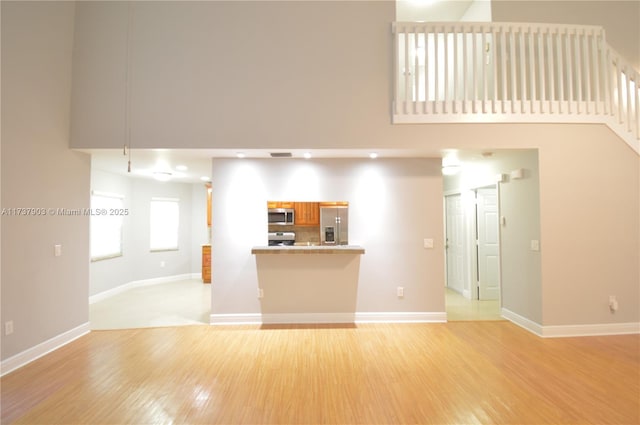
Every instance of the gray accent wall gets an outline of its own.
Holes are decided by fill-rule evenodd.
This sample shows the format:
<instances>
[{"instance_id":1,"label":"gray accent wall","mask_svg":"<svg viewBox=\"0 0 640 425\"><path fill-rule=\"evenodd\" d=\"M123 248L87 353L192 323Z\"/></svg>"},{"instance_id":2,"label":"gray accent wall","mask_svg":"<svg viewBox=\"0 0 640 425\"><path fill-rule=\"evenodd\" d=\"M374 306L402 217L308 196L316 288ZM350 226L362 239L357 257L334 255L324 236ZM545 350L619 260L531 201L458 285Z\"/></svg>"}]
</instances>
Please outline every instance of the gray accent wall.
<instances>
[{"instance_id":1,"label":"gray accent wall","mask_svg":"<svg viewBox=\"0 0 640 425\"><path fill-rule=\"evenodd\" d=\"M1 200L2 208L80 209L89 207L90 159L87 155L69 150L72 48L73 44L74 2L8 2L2 1L2 77L1 81L2 111ZM68 331L88 324L89 256L89 216L62 216L48 211L47 215L20 215L2 214L2 265L1 284L2 360L6 359ZM14 333L4 336L4 323L13 321ZM54 245L62 245L62 256L54 257Z\"/></svg>"},{"instance_id":2,"label":"gray accent wall","mask_svg":"<svg viewBox=\"0 0 640 425\"><path fill-rule=\"evenodd\" d=\"M552 1L542 0L515 0L509 1L491 0L493 21L500 22L514 22L549 23L602 26L605 30L607 42L629 62L636 70L640 69L640 2L631 0L608 0L604 1L582 0L556 0Z\"/></svg>"}]
</instances>

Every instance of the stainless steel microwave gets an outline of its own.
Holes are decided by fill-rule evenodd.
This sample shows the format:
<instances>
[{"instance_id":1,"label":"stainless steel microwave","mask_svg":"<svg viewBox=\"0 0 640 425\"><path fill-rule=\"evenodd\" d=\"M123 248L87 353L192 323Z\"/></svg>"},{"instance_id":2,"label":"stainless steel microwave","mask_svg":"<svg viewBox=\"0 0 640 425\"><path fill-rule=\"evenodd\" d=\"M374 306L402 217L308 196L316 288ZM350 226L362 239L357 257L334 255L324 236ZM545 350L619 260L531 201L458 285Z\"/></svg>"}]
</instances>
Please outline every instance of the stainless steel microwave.
<instances>
[{"instance_id":1,"label":"stainless steel microwave","mask_svg":"<svg viewBox=\"0 0 640 425\"><path fill-rule=\"evenodd\" d=\"M268 223L275 225L294 225L294 209L286 208L275 208L273 209L268 209Z\"/></svg>"}]
</instances>

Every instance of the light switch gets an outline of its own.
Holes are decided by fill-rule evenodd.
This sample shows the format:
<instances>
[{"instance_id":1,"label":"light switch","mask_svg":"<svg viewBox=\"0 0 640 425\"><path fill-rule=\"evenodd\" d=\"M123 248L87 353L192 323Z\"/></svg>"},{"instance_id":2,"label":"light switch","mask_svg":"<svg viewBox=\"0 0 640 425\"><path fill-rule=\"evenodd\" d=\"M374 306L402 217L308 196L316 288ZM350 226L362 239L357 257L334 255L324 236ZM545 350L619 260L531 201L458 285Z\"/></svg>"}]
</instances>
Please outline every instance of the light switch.
<instances>
[{"instance_id":1,"label":"light switch","mask_svg":"<svg viewBox=\"0 0 640 425\"><path fill-rule=\"evenodd\" d=\"M539 251L540 249L540 247L539 240L531 240L530 245L530 246L531 251Z\"/></svg>"},{"instance_id":2,"label":"light switch","mask_svg":"<svg viewBox=\"0 0 640 425\"><path fill-rule=\"evenodd\" d=\"M58 257L61 256L62 252L62 246L60 244L56 244L55 246L54 244L54 256Z\"/></svg>"},{"instance_id":3,"label":"light switch","mask_svg":"<svg viewBox=\"0 0 640 425\"><path fill-rule=\"evenodd\" d=\"M433 239L429 238L425 238L423 242L424 246L424 248L429 249L433 248L434 244Z\"/></svg>"}]
</instances>

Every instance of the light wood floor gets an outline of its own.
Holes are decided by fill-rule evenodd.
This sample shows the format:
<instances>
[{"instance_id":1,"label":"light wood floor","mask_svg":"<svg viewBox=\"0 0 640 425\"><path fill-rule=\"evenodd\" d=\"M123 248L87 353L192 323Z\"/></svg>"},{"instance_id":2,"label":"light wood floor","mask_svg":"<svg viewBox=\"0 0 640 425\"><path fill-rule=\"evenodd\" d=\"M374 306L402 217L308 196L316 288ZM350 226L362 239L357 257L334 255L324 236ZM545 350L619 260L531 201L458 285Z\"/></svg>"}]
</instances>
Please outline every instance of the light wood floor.
<instances>
[{"instance_id":1,"label":"light wood floor","mask_svg":"<svg viewBox=\"0 0 640 425\"><path fill-rule=\"evenodd\" d=\"M402 423L475 424L640 424L640 335L551 339L541 339L506 321L434 324L237 327L194 326L105 331L95 331L1 379L2 424L242 424L393 424Z\"/></svg>"}]
</instances>

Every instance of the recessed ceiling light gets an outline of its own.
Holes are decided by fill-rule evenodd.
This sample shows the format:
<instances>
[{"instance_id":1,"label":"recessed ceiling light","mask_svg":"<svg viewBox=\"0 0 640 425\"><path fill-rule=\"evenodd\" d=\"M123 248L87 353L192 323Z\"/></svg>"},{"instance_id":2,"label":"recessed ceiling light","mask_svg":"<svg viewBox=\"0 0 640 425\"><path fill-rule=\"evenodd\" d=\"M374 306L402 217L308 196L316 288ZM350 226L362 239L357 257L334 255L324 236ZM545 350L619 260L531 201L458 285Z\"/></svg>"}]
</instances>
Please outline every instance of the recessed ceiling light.
<instances>
[{"instance_id":1,"label":"recessed ceiling light","mask_svg":"<svg viewBox=\"0 0 640 425\"><path fill-rule=\"evenodd\" d=\"M240 152L239 152L236 154L237 158L245 158L246 155L244 153Z\"/></svg>"},{"instance_id":2,"label":"recessed ceiling light","mask_svg":"<svg viewBox=\"0 0 640 425\"><path fill-rule=\"evenodd\" d=\"M370 158L372 159L376 159L378 156L379 155L375 152L371 152L369 155Z\"/></svg>"},{"instance_id":3,"label":"recessed ceiling light","mask_svg":"<svg viewBox=\"0 0 640 425\"><path fill-rule=\"evenodd\" d=\"M178 171L187 171L188 169L188 167L184 165L178 165L174 168Z\"/></svg>"},{"instance_id":4,"label":"recessed ceiling light","mask_svg":"<svg viewBox=\"0 0 640 425\"><path fill-rule=\"evenodd\" d=\"M207 182L211 181L209 180L211 179L207 176L202 176L201 175L200 180Z\"/></svg>"},{"instance_id":5,"label":"recessed ceiling light","mask_svg":"<svg viewBox=\"0 0 640 425\"><path fill-rule=\"evenodd\" d=\"M153 173L154 180L155 179L159 181L165 182L171 179L172 173L168 172L161 171L157 171Z\"/></svg>"},{"instance_id":6,"label":"recessed ceiling light","mask_svg":"<svg viewBox=\"0 0 640 425\"><path fill-rule=\"evenodd\" d=\"M303 156L304 156L305 159L310 159L312 155L311 154L310 152L305 152Z\"/></svg>"}]
</instances>

